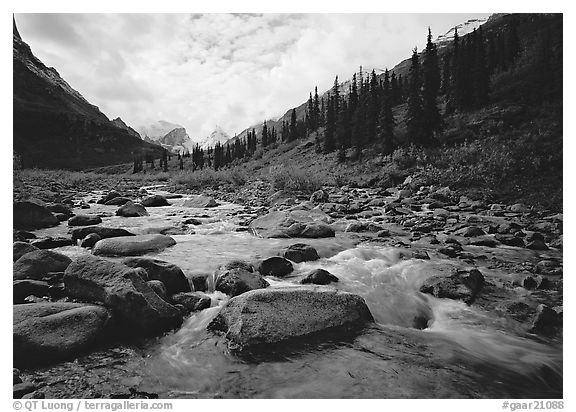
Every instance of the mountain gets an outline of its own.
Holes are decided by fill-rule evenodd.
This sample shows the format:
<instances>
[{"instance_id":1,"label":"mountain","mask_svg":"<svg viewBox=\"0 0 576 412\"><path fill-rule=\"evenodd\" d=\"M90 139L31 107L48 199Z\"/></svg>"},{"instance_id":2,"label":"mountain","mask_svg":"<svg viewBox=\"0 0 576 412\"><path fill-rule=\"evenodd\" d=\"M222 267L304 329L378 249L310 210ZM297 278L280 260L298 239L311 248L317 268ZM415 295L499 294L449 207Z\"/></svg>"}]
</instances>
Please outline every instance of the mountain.
<instances>
[{"instance_id":1,"label":"mountain","mask_svg":"<svg viewBox=\"0 0 576 412\"><path fill-rule=\"evenodd\" d=\"M483 24L487 22L488 18L486 19L471 19L463 23L459 24L452 28L444 34L438 36L434 43L441 47L451 42L454 38L455 30L457 29L459 37L472 32Z\"/></svg>"},{"instance_id":2,"label":"mountain","mask_svg":"<svg viewBox=\"0 0 576 412\"><path fill-rule=\"evenodd\" d=\"M152 143L160 144L163 147L173 152L183 153L187 151L191 151L194 145L188 134L183 126L163 120L160 120L147 126L141 126L137 129L143 140Z\"/></svg>"},{"instance_id":3,"label":"mountain","mask_svg":"<svg viewBox=\"0 0 576 412\"><path fill-rule=\"evenodd\" d=\"M220 127L216 126L215 130L208 136L203 139L196 142L201 148L205 149L209 147L214 147L218 143L224 144L230 140L230 136Z\"/></svg>"},{"instance_id":4,"label":"mountain","mask_svg":"<svg viewBox=\"0 0 576 412\"><path fill-rule=\"evenodd\" d=\"M132 128L125 123L120 117L118 117L112 120L113 125L114 124L118 127L123 129L133 136L140 138L141 138L138 132L137 132Z\"/></svg>"},{"instance_id":5,"label":"mountain","mask_svg":"<svg viewBox=\"0 0 576 412\"><path fill-rule=\"evenodd\" d=\"M14 20L13 27L13 133L14 154L22 167L60 168L77 169L129 162L138 154L160 154L162 148L142 141L122 122L113 122L94 105L90 104L80 93L72 88L59 74L56 69L45 66L32 52L30 47L22 40Z\"/></svg>"}]
</instances>

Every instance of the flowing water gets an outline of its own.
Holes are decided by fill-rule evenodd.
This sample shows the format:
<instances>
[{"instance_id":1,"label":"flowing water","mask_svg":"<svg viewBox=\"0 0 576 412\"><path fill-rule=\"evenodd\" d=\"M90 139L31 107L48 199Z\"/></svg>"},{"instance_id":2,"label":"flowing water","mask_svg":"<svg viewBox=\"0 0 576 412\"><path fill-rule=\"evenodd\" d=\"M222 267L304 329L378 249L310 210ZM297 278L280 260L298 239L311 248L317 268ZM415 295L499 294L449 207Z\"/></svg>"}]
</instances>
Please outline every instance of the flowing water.
<instances>
[{"instance_id":1,"label":"flowing water","mask_svg":"<svg viewBox=\"0 0 576 412\"><path fill-rule=\"evenodd\" d=\"M288 345L270 352L249 354L241 358L229 354L221 338L208 333L205 328L228 298L219 292L210 292L213 307L186 318L181 328L147 344L142 357L125 363L122 369L140 389L156 393L163 397L321 398L476 397L562 397L562 346L526 333L517 322L459 301L440 299L418 292L425 279L433 275L450 273L455 267L470 268L466 263L432 254L430 260L411 259L407 250L364 243L339 232L335 238L305 240L317 249L321 257L319 261L294 264L294 272L285 279L268 278L272 287L294 285L303 274L315 268L323 268L340 278L337 288L364 296L376 323L358 336L339 337ZM179 226L184 217L196 217L204 224L190 227L182 234L172 235L178 244L152 256L179 265L187 275L212 273L221 264L234 259L253 261L275 255L284 247L297 242L293 239L261 239L239 230L253 216L238 205L227 204L211 209L193 209L182 207L183 199L171 199L172 206L148 209L151 217L125 218L112 216L117 207L94 204L88 213L107 213L103 226L123 227L135 233L152 233ZM65 224L55 228L40 230L36 234L68 236ZM525 252L515 248L501 248L506 257L523 261ZM90 252L75 246L58 249L71 256ZM482 272L498 276L497 270L479 267Z\"/></svg>"}]
</instances>

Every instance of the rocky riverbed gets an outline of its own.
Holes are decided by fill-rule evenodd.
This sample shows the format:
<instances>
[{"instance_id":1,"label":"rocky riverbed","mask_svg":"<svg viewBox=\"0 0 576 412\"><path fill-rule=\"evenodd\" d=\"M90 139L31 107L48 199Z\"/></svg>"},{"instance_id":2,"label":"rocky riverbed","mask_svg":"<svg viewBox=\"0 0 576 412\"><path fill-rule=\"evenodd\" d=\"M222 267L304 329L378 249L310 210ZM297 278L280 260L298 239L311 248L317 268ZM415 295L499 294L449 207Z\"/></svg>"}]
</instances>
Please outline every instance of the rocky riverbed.
<instances>
[{"instance_id":1,"label":"rocky riverbed","mask_svg":"<svg viewBox=\"0 0 576 412\"><path fill-rule=\"evenodd\" d=\"M562 309L563 301L562 214L533 209L521 204L489 204L462 196L446 187L415 187L410 180L389 190L330 186L309 195L269 191L267 183L256 181L239 190L213 189L195 193L176 193L164 186L118 191L94 191L40 199L19 199L14 205L14 367L14 395L19 397L318 398L545 398L562 396Z\"/></svg>"}]
</instances>

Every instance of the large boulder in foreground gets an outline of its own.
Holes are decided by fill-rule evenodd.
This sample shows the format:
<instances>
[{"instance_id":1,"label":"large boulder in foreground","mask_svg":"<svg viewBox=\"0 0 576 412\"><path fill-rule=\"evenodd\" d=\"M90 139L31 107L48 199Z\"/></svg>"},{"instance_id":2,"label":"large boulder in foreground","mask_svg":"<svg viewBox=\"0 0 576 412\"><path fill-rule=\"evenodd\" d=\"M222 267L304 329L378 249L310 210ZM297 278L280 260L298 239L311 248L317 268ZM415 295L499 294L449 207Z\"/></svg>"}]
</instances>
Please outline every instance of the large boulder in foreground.
<instances>
[{"instance_id":1,"label":"large boulder in foreground","mask_svg":"<svg viewBox=\"0 0 576 412\"><path fill-rule=\"evenodd\" d=\"M147 235L140 235L124 237L118 237L103 239L99 241L94 245L93 252L94 255L110 256L136 256L151 252L158 252L177 243L172 237L159 234L149 234Z\"/></svg>"},{"instance_id":2,"label":"large boulder in foreground","mask_svg":"<svg viewBox=\"0 0 576 412\"><path fill-rule=\"evenodd\" d=\"M141 201L141 204L146 207L154 207L169 206L170 204L164 196L158 195L153 195L145 198Z\"/></svg>"},{"instance_id":3,"label":"large boulder in foreground","mask_svg":"<svg viewBox=\"0 0 576 412\"><path fill-rule=\"evenodd\" d=\"M146 270L149 280L158 280L162 282L166 288L167 294L170 295L182 292L190 292L191 290L190 284L183 272L178 266L161 260L141 257L131 257L123 260L122 263L133 268L142 268Z\"/></svg>"},{"instance_id":4,"label":"large boulder in foreground","mask_svg":"<svg viewBox=\"0 0 576 412\"><path fill-rule=\"evenodd\" d=\"M30 244L31 243L21 241L17 241L13 243L13 262L17 261L20 257L27 253L34 251L39 250L39 248Z\"/></svg>"},{"instance_id":5,"label":"large boulder in foreground","mask_svg":"<svg viewBox=\"0 0 576 412\"><path fill-rule=\"evenodd\" d=\"M102 302L113 314L115 318L123 328L145 335L149 335L170 330L180 326L182 322L182 317L178 309L161 299L150 287L141 276L142 269L132 269L123 264L88 255L84 255L76 259L65 271L64 280L65 287L69 296L75 299L91 302Z\"/></svg>"},{"instance_id":6,"label":"large boulder in foreground","mask_svg":"<svg viewBox=\"0 0 576 412\"><path fill-rule=\"evenodd\" d=\"M297 244L290 245L287 249L283 251L283 257L292 261L296 263L319 260L320 258L316 249L309 245L301 243L295 243Z\"/></svg>"},{"instance_id":7,"label":"large boulder in foreground","mask_svg":"<svg viewBox=\"0 0 576 412\"><path fill-rule=\"evenodd\" d=\"M192 196L184 200L183 206L187 207L196 208L202 208L215 207L220 205L212 198L207 196L197 195L199 196Z\"/></svg>"},{"instance_id":8,"label":"large boulder in foreground","mask_svg":"<svg viewBox=\"0 0 576 412\"><path fill-rule=\"evenodd\" d=\"M468 271L455 271L451 276L433 276L425 280L420 289L421 292L429 294L439 298L446 298L465 301L464 302L471 305L484 286L486 282L484 277L480 271L476 269Z\"/></svg>"},{"instance_id":9,"label":"large boulder in foreground","mask_svg":"<svg viewBox=\"0 0 576 412\"><path fill-rule=\"evenodd\" d=\"M92 344L99 337L106 326L110 317L108 311L102 306L73 303L54 302L56 303L38 303L13 306L13 340L14 356L13 360L15 366L27 366L52 362L58 360L69 359Z\"/></svg>"},{"instance_id":10,"label":"large boulder in foreground","mask_svg":"<svg viewBox=\"0 0 576 412\"><path fill-rule=\"evenodd\" d=\"M76 215L68 219L68 226L89 226L96 225L102 222L102 220L100 216L94 215Z\"/></svg>"},{"instance_id":11,"label":"large boulder in foreground","mask_svg":"<svg viewBox=\"0 0 576 412\"><path fill-rule=\"evenodd\" d=\"M316 286L302 286L298 287L260 289L245 293L232 299L224 305L217 317L209 325L207 329L224 333L228 341L229 349L240 350L265 344L272 344L292 338L300 337L319 332L340 330L344 333L363 327L367 322L372 322L373 318L363 298L354 294Z\"/></svg>"},{"instance_id":12,"label":"large boulder in foreground","mask_svg":"<svg viewBox=\"0 0 576 412\"><path fill-rule=\"evenodd\" d=\"M57 226L59 222L58 218L44 205L40 202L29 200L28 201L14 202L13 207L13 227L19 229L36 229Z\"/></svg>"},{"instance_id":13,"label":"large boulder in foreground","mask_svg":"<svg viewBox=\"0 0 576 412\"><path fill-rule=\"evenodd\" d=\"M49 250L36 250L25 254L18 259L13 265L13 280L30 279L40 280L51 272L63 272L71 262L70 258L60 253Z\"/></svg>"},{"instance_id":14,"label":"large boulder in foreground","mask_svg":"<svg viewBox=\"0 0 576 412\"><path fill-rule=\"evenodd\" d=\"M88 227L83 227L72 229L72 239L75 243L78 240L84 239L88 235L94 233L99 235L101 239L117 237L132 236L136 235L124 229L120 228L113 228L98 226L86 226Z\"/></svg>"},{"instance_id":15,"label":"large boulder in foreground","mask_svg":"<svg viewBox=\"0 0 576 412\"><path fill-rule=\"evenodd\" d=\"M222 292L230 296L236 296L249 291L257 289L267 288L269 284L259 273L255 272L253 267L249 263L241 261L232 261L219 268L215 273L215 290Z\"/></svg>"},{"instance_id":16,"label":"large boulder in foreground","mask_svg":"<svg viewBox=\"0 0 576 412\"><path fill-rule=\"evenodd\" d=\"M311 238L334 237L335 233L328 223L332 220L327 214L318 209L307 210L273 211L252 221L249 226L253 234L263 237L272 238L293 238L291 237Z\"/></svg>"}]
</instances>

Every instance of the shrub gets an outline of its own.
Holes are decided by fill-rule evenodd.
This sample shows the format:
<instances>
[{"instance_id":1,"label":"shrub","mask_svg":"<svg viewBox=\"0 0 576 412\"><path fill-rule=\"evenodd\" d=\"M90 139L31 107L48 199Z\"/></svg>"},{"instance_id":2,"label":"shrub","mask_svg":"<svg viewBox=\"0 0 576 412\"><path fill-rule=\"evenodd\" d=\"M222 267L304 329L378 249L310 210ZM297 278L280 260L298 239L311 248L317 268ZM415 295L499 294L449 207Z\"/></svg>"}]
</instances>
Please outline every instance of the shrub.
<instances>
[{"instance_id":1,"label":"shrub","mask_svg":"<svg viewBox=\"0 0 576 412\"><path fill-rule=\"evenodd\" d=\"M270 168L267 178L271 184L274 190L283 190L287 192L301 192L309 194L319 189L326 183L324 178L304 170L293 167L287 167L283 165L278 166L274 166Z\"/></svg>"}]
</instances>

